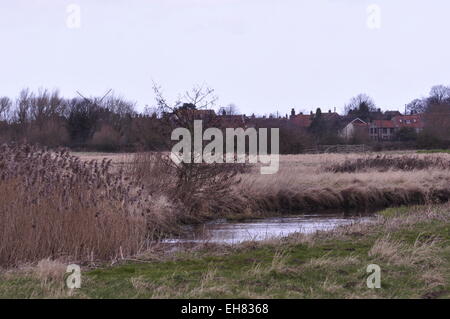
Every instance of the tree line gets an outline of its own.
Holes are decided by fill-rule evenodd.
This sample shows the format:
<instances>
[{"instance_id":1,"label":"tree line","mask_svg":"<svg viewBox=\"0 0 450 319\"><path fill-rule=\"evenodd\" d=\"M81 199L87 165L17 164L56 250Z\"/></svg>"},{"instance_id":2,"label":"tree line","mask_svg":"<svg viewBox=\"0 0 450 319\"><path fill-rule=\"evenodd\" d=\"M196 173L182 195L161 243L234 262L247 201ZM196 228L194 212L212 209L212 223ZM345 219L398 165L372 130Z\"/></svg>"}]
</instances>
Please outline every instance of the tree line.
<instances>
[{"instance_id":1,"label":"tree line","mask_svg":"<svg viewBox=\"0 0 450 319\"><path fill-rule=\"evenodd\" d=\"M214 103L203 106L201 98L204 92L203 88L192 90L185 101L177 101L170 113L156 108L147 108L142 112L138 112L134 103L114 94L101 97L86 98L82 96L71 98L63 98L59 92L43 89L33 92L27 89L22 90L17 98L0 97L0 143L16 142L43 145L51 148L68 147L75 150L118 151L157 150L167 150L171 131L167 129L172 127L174 116L178 116L178 122L182 123L195 117L180 119L180 115L193 114L183 110L198 110L214 108ZM376 119L380 112L372 98L363 93L351 99L345 107L345 116L333 116L329 113L323 113L319 107L311 117L311 122L308 128L298 126L286 116L271 115L246 117L246 126L271 128L277 126L280 130L280 152L286 154L298 153L319 144L369 144L377 143L369 140L367 134L360 134L350 141L341 139L339 132L345 123L353 118L359 118L367 122ZM425 127L420 133L407 129L397 131L396 142L398 147L450 147L450 87L440 85L432 88L428 97L413 100L405 108L409 114L423 113ZM234 117L238 113L236 105L218 108L217 115L205 114L216 118L209 120L212 126L228 125L230 122L217 123L218 118L226 119ZM156 104L166 103L158 88L154 88L157 97ZM208 96L214 91L209 89Z\"/></svg>"}]
</instances>

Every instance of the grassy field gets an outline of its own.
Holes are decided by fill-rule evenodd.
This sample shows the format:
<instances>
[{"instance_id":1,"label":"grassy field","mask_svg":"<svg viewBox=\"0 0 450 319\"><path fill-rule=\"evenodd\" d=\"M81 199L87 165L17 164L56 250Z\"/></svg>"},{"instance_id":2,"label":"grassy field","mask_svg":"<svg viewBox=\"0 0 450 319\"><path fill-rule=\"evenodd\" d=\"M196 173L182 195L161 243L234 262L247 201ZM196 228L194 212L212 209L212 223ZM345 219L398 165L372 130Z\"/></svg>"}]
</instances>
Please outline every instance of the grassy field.
<instances>
[{"instance_id":1,"label":"grassy field","mask_svg":"<svg viewBox=\"0 0 450 319\"><path fill-rule=\"evenodd\" d=\"M358 224L341 227L333 231L307 235L297 234L286 238L262 242L250 242L235 246L205 246L185 247L179 250L156 249L131 260L122 260L114 265L101 265L85 264L82 268L82 288L71 293L64 285L64 273L66 265L55 261L41 261L39 265L1 272L0 277L0 297L7 298L232 298L450 298L450 205L389 209L381 212L377 220L369 224ZM374 263L381 267L381 289L369 289L366 285L366 266Z\"/></svg>"}]
</instances>

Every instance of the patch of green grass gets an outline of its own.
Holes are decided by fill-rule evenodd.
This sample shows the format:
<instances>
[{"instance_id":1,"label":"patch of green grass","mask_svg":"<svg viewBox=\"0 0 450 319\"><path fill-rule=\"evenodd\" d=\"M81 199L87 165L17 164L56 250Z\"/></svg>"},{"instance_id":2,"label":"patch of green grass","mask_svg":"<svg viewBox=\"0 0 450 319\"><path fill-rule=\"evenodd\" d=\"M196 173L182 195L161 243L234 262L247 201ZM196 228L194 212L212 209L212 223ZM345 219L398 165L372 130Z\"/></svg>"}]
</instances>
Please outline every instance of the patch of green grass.
<instances>
[{"instance_id":1,"label":"patch of green grass","mask_svg":"<svg viewBox=\"0 0 450 319\"><path fill-rule=\"evenodd\" d=\"M128 262L123 264L83 272L82 288L69 295L67 289L61 292L60 283L51 282L44 284L29 274L3 275L0 279L0 297L16 298L31 297L120 298L352 298L450 298L450 220L447 208L433 207L435 214L424 216L426 207L405 208L401 207L383 213L387 218L373 225L351 227L341 232L316 234L307 241L295 236L266 243L246 244L236 247L206 247L200 250L189 251L157 261ZM365 270L370 263L381 266L382 289L368 289L366 283L368 274Z\"/></svg>"},{"instance_id":2,"label":"patch of green grass","mask_svg":"<svg viewBox=\"0 0 450 319\"><path fill-rule=\"evenodd\" d=\"M419 150L416 152L420 154L424 154L441 153L450 153L450 150L446 149L432 149L430 150Z\"/></svg>"},{"instance_id":3,"label":"patch of green grass","mask_svg":"<svg viewBox=\"0 0 450 319\"><path fill-rule=\"evenodd\" d=\"M398 207L390 207L380 211L376 213L382 216L388 218L396 217L402 215L406 215L414 212L420 209L424 209L425 206L400 206Z\"/></svg>"}]
</instances>

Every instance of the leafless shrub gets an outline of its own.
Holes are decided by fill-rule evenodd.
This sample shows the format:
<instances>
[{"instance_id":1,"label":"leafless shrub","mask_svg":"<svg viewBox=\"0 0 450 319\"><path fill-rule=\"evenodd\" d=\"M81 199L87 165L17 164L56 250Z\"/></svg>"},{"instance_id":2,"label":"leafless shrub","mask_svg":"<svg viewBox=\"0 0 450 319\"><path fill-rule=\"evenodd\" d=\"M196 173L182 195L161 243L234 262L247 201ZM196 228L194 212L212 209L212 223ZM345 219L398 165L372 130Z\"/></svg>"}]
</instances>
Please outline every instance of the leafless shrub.
<instances>
[{"instance_id":1,"label":"leafless shrub","mask_svg":"<svg viewBox=\"0 0 450 319\"><path fill-rule=\"evenodd\" d=\"M245 170L246 164L228 163L196 163L195 152L191 152L191 158L190 162L182 161L178 164L174 163L166 153L158 158L153 158L159 163L151 165L162 165L170 181L167 188L167 193L184 212L183 219L190 221L202 218L209 215L213 212L217 212L236 209L240 209L239 203L232 194L233 188L240 181L236 176ZM161 116L163 135L169 136L173 130L180 127L188 130L193 137L194 131L194 120L202 120L203 128L212 127L221 128L212 109L217 99L214 95L214 90L206 87L196 87L186 93L172 105L166 101L159 87L155 85L154 88L158 112ZM167 149L172 149L172 141L168 139ZM148 176L145 172L143 175Z\"/></svg>"},{"instance_id":2,"label":"leafless shrub","mask_svg":"<svg viewBox=\"0 0 450 319\"><path fill-rule=\"evenodd\" d=\"M128 171L153 196L165 196L171 199L179 212L177 219L184 222L191 222L200 221L215 214L218 214L229 211L237 211L241 209L240 203L234 195L233 186L240 182L236 175L244 169L241 164L209 164L203 163L199 164L187 163L176 164L172 161L167 153L147 153L136 153Z\"/></svg>"}]
</instances>

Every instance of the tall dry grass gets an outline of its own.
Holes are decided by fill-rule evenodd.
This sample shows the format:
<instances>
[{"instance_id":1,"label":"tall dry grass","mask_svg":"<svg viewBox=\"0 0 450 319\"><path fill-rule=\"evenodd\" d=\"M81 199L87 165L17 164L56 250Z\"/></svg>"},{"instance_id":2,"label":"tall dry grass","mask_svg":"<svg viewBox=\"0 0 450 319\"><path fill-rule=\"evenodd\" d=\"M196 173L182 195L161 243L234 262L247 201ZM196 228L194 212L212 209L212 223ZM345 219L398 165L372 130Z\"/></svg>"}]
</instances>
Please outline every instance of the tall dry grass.
<instances>
[{"instance_id":1,"label":"tall dry grass","mask_svg":"<svg viewBox=\"0 0 450 319\"><path fill-rule=\"evenodd\" d=\"M384 155L379 155L375 156L370 156L352 159L347 159L344 161L339 163L335 163L329 166L325 167L325 170L335 173L351 173L363 171L374 170L380 171L397 170L407 171L420 170L434 168L445 170L450 168L450 160L435 156L423 156L423 157L407 155L400 156Z\"/></svg>"},{"instance_id":2,"label":"tall dry grass","mask_svg":"<svg viewBox=\"0 0 450 319\"><path fill-rule=\"evenodd\" d=\"M450 197L450 171L441 166L433 164L449 161L450 157L446 154L432 156L436 159L421 155L389 154L389 162L396 163L404 162L405 155L414 159L410 162L417 162L421 164L414 168L398 166L380 170L375 167L349 172L336 172L330 171L329 167L337 167L347 162L355 162L368 156L358 154L320 154L316 155L296 155L280 156L280 168L277 174L269 175L259 175L256 169L253 174L246 174L241 176L242 182L237 186L240 196L247 202L253 211L301 212L308 211L318 211L328 209L356 209L361 210L381 208L390 206L442 202L446 202ZM423 165L424 162L431 165Z\"/></svg>"},{"instance_id":3,"label":"tall dry grass","mask_svg":"<svg viewBox=\"0 0 450 319\"><path fill-rule=\"evenodd\" d=\"M389 206L445 202L450 198L450 171L446 169L445 163L450 163L450 154L437 154L429 155L406 152L391 152L377 157L364 154L320 154L280 155L280 170L274 175L260 175L258 167L247 169L235 177L241 182L232 186L232 191L221 197L210 197L209 203L217 204L204 207L203 215L196 211L197 216L206 215L214 217L230 216L235 217L245 216L266 215L274 212L293 213L338 209L370 210ZM146 180L145 184L157 192L164 192L174 184L175 175L159 163L155 154L146 153L141 155L114 157L117 163L136 168L133 174ZM347 163L358 163L358 168L347 172L335 172L329 167L347 167ZM101 159L96 155L82 155L86 159ZM184 215L183 207L178 207L177 212ZM176 197L172 195L167 196L171 201ZM377 159L367 161L368 157Z\"/></svg>"},{"instance_id":4,"label":"tall dry grass","mask_svg":"<svg viewBox=\"0 0 450 319\"><path fill-rule=\"evenodd\" d=\"M142 189L125 181L123 174L110 172L111 161L104 160L100 163L93 161L88 163L68 154L66 151L52 152L26 145L2 145L0 151L0 266L7 267L49 258L67 258L73 260L85 260L112 259L133 254L142 249L148 234L147 218L143 205Z\"/></svg>"}]
</instances>

